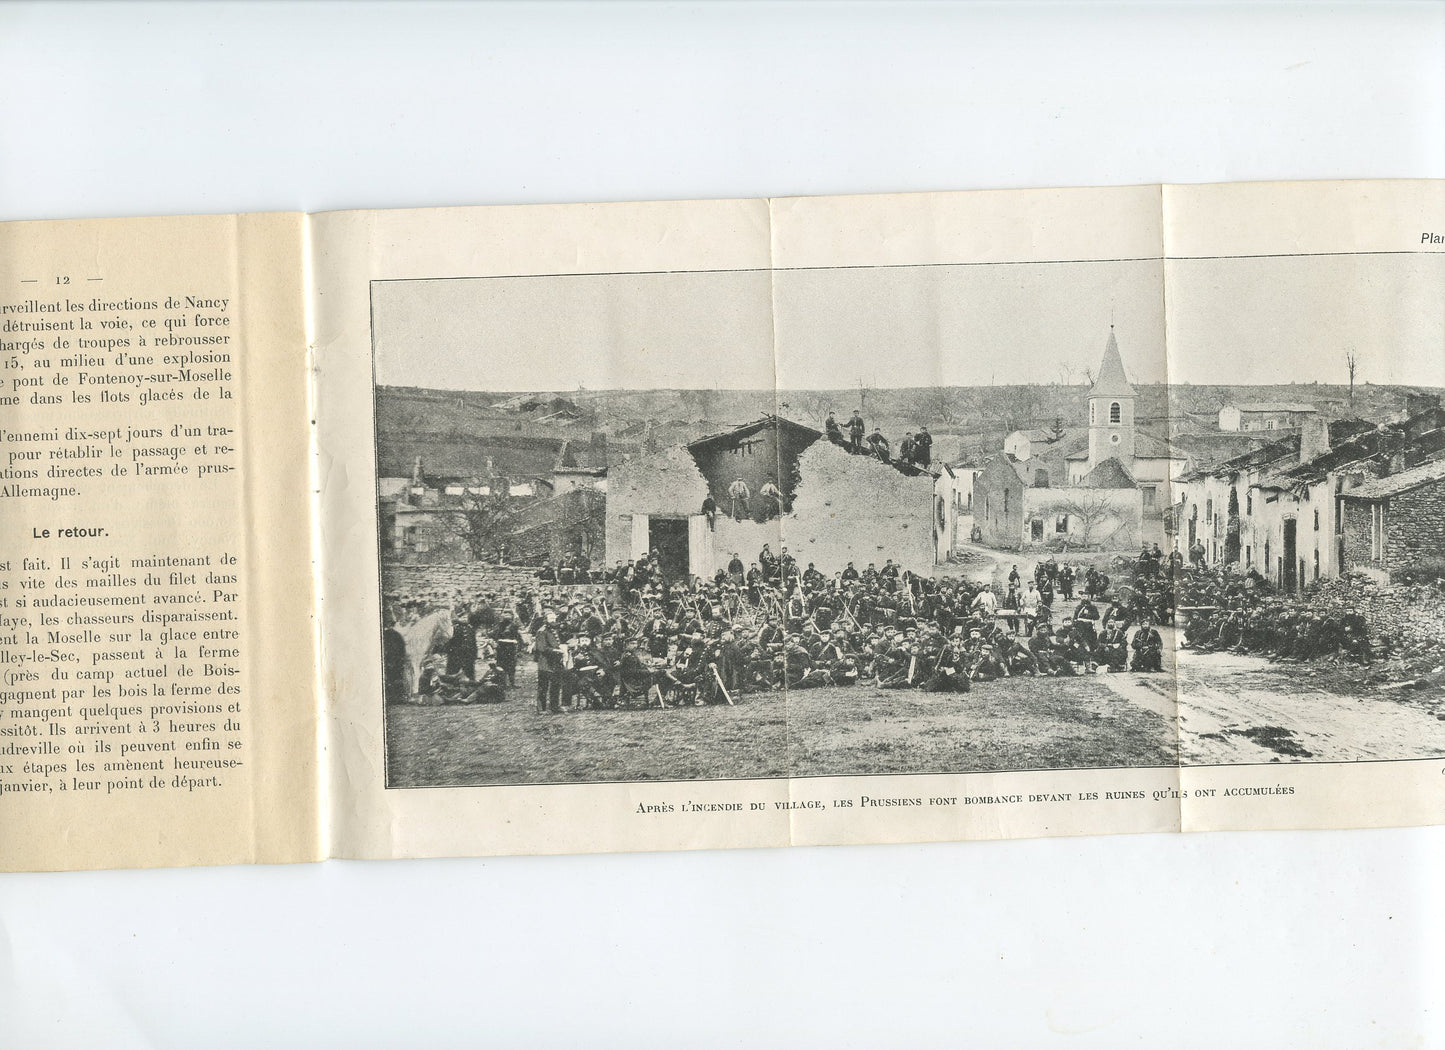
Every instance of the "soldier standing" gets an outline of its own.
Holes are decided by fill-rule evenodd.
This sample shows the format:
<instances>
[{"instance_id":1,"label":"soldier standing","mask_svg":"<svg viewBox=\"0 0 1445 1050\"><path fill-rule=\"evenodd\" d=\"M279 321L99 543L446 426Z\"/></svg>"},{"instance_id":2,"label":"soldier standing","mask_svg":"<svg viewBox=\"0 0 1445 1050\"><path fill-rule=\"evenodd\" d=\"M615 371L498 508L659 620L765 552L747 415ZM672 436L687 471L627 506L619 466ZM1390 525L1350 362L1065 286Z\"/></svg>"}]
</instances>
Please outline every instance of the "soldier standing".
<instances>
[{"instance_id":1,"label":"soldier standing","mask_svg":"<svg viewBox=\"0 0 1445 1050\"><path fill-rule=\"evenodd\" d=\"M866 430L866 426L859 410L855 410L848 423L848 430L850 441L850 451L856 454L863 454L863 444L864 437Z\"/></svg>"},{"instance_id":2,"label":"soldier standing","mask_svg":"<svg viewBox=\"0 0 1445 1050\"><path fill-rule=\"evenodd\" d=\"M731 503L732 517L739 522L748 514L748 502L750 495L750 490L741 477L737 477L727 490Z\"/></svg>"},{"instance_id":3,"label":"soldier standing","mask_svg":"<svg viewBox=\"0 0 1445 1050\"><path fill-rule=\"evenodd\" d=\"M916 435L914 445L914 462L925 469L931 466L931 455L932 437L925 424Z\"/></svg>"}]
</instances>

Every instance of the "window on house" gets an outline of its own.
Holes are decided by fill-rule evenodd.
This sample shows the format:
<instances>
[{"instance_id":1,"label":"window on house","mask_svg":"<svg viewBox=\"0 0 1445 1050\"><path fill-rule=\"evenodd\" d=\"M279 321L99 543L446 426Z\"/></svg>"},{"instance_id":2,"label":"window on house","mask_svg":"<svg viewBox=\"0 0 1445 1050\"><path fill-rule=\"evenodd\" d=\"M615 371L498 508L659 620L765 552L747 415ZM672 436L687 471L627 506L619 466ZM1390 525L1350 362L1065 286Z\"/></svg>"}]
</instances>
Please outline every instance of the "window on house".
<instances>
[{"instance_id":1,"label":"window on house","mask_svg":"<svg viewBox=\"0 0 1445 1050\"><path fill-rule=\"evenodd\" d=\"M1276 420L1268 420L1265 425L1265 429L1270 430L1276 429Z\"/></svg>"},{"instance_id":2,"label":"window on house","mask_svg":"<svg viewBox=\"0 0 1445 1050\"><path fill-rule=\"evenodd\" d=\"M1003 493L1003 513L1007 514L1009 511L1009 493L1007 489Z\"/></svg>"},{"instance_id":3,"label":"window on house","mask_svg":"<svg viewBox=\"0 0 1445 1050\"><path fill-rule=\"evenodd\" d=\"M1313 530L1317 532L1320 530L1320 517L1319 510L1315 509L1313 513Z\"/></svg>"},{"instance_id":4,"label":"window on house","mask_svg":"<svg viewBox=\"0 0 1445 1050\"><path fill-rule=\"evenodd\" d=\"M1264 545L1263 558L1263 563L1267 572L1270 564L1270 542L1267 538Z\"/></svg>"},{"instance_id":5,"label":"window on house","mask_svg":"<svg viewBox=\"0 0 1445 1050\"><path fill-rule=\"evenodd\" d=\"M1066 514L1056 516L1055 529L1056 534L1067 534L1069 527L1069 516Z\"/></svg>"},{"instance_id":6,"label":"window on house","mask_svg":"<svg viewBox=\"0 0 1445 1050\"><path fill-rule=\"evenodd\" d=\"M1252 549L1250 545L1246 544L1244 547L1244 564L1247 569L1252 565Z\"/></svg>"},{"instance_id":7,"label":"window on house","mask_svg":"<svg viewBox=\"0 0 1445 1050\"><path fill-rule=\"evenodd\" d=\"M1320 577L1320 556L1318 548L1316 548L1313 553L1313 576L1314 580L1318 581Z\"/></svg>"},{"instance_id":8,"label":"window on house","mask_svg":"<svg viewBox=\"0 0 1445 1050\"><path fill-rule=\"evenodd\" d=\"M1247 493L1246 498L1246 516L1252 516L1252 493Z\"/></svg>"},{"instance_id":9,"label":"window on house","mask_svg":"<svg viewBox=\"0 0 1445 1050\"><path fill-rule=\"evenodd\" d=\"M411 526L404 526L401 531L404 545L408 547L415 547L418 540L418 527L413 525Z\"/></svg>"},{"instance_id":10,"label":"window on house","mask_svg":"<svg viewBox=\"0 0 1445 1050\"><path fill-rule=\"evenodd\" d=\"M1372 503L1370 506L1371 556L1372 561L1383 561L1385 544L1384 530L1385 526L1385 505Z\"/></svg>"},{"instance_id":11,"label":"window on house","mask_svg":"<svg viewBox=\"0 0 1445 1050\"><path fill-rule=\"evenodd\" d=\"M1089 408L1089 420L1091 425L1096 424L1096 406L1091 401Z\"/></svg>"},{"instance_id":12,"label":"window on house","mask_svg":"<svg viewBox=\"0 0 1445 1050\"><path fill-rule=\"evenodd\" d=\"M1153 509L1156 505L1156 491L1155 486L1149 485L1142 486L1143 506L1147 509Z\"/></svg>"},{"instance_id":13,"label":"window on house","mask_svg":"<svg viewBox=\"0 0 1445 1050\"><path fill-rule=\"evenodd\" d=\"M1214 517L1212 497L1206 501L1206 508L1205 519L1206 523L1212 522Z\"/></svg>"},{"instance_id":14,"label":"window on house","mask_svg":"<svg viewBox=\"0 0 1445 1050\"><path fill-rule=\"evenodd\" d=\"M1109 422L1112 424L1117 424L1121 422L1121 406L1119 402L1113 402L1110 407L1109 414Z\"/></svg>"}]
</instances>

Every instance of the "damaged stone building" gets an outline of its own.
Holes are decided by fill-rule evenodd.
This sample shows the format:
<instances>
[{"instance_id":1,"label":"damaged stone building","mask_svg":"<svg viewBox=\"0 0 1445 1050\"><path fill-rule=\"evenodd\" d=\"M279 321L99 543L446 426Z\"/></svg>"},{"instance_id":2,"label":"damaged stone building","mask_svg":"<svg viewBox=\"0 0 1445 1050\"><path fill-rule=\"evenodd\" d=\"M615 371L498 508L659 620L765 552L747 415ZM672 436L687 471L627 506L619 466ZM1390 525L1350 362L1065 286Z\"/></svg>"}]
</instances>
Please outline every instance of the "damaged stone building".
<instances>
[{"instance_id":1,"label":"damaged stone building","mask_svg":"<svg viewBox=\"0 0 1445 1050\"><path fill-rule=\"evenodd\" d=\"M1445 455L1445 414L1434 397L1411 396L1403 419L1378 424L1359 419L1327 420L1310 416L1296 433L1207 470L1190 471L1176 480L1178 544L1185 550L1197 540L1204 545L1206 560L1258 570L1278 588L1290 593L1355 568L1396 569L1441 555L1439 519L1432 499L1439 462Z\"/></svg>"},{"instance_id":2,"label":"damaged stone building","mask_svg":"<svg viewBox=\"0 0 1445 1050\"><path fill-rule=\"evenodd\" d=\"M929 572L935 560L934 479L931 473L901 470L868 456L853 455L825 440L819 431L771 414L745 425L686 444L635 455L610 467L606 512L607 564L633 560L656 550L669 574L708 576L725 567L735 552L748 566L765 543L775 551L787 546L802 568L813 562L825 574L840 570L851 560L860 569L890 559L913 572ZM750 493L746 510L734 505L730 490L739 479ZM759 495L769 481L780 489L781 508ZM711 496L718 509L711 523L703 511L704 500Z\"/></svg>"}]
</instances>

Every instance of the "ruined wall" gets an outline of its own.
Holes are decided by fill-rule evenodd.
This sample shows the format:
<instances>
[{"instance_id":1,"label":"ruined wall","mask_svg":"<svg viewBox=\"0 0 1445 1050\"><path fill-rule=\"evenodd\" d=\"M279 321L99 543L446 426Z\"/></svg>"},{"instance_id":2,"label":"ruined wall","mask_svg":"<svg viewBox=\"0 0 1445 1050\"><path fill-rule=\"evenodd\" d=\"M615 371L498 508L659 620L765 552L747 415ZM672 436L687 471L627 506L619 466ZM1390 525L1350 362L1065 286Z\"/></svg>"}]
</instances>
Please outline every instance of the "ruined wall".
<instances>
[{"instance_id":1,"label":"ruined wall","mask_svg":"<svg viewBox=\"0 0 1445 1050\"><path fill-rule=\"evenodd\" d=\"M934 564L933 477L926 473L910 477L870 457L852 455L824 440L810 446L799 459L800 478L792 513L771 524L756 526L760 538L770 526L776 526L781 536L773 546L786 545L802 567L812 561L824 574L840 570L851 560L861 569L870 561L881 566L888 557L907 570L927 574ZM720 541L728 537L720 520L718 536Z\"/></svg>"},{"instance_id":2,"label":"ruined wall","mask_svg":"<svg viewBox=\"0 0 1445 1050\"><path fill-rule=\"evenodd\" d=\"M762 506L756 495L767 481L772 480L787 494L791 495L791 471L799 455L817 438L774 427L765 427L760 431L732 442L722 441L711 442L694 450L692 454L710 485L713 496L722 510L728 510L728 488L738 477L743 480L754 497L750 502L750 510L756 515Z\"/></svg>"},{"instance_id":3,"label":"ruined wall","mask_svg":"<svg viewBox=\"0 0 1445 1050\"><path fill-rule=\"evenodd\" d=\"M1445 482L1434 482L1395 495L1389 498L1386 514L1387 533L1385 567L1394 570L1418 564L1424 561L1445 558Z\"/></svg>"},{"instance_id":4,"label":"ruined wall","mask_svg":"<svg viewBox=\"0 0 1445 1050\"><path fill-rule=\"evenodd\" d=\"M697 514L708 491L708 484L685 446L674 446L655 453L638 454L610 467L605 503L605 562L609 565L630 559L632 518L635 514L676 517Z\"/></svg>"},{"instance_id":5,"label":"ruined wall","mask_svg":"<svg viewBox=\"0 0 1445 1050\"><path fill-rule=\"evenodd\" d=\"M405 599L433 594L448 597L455 595L469 596L479 593L512 589L539 590L536 570L477 562L406 564L387 562L382 565L382 586L384 594L396 594Z\"/></svg>"},{"instance_id":6,"label":"ruined wall","mask_svg":"<svg viewBox=\"0 0 1445 1050\"><path fill-rule=\"evenodd\" d=\"M1066 539L1070 542L1116 550L1134 550L1141 544L1141 497L1138 489L1057 488L1053 489L1028 489L1024 494L1024 529L1034 520L1042 520L1042 538L1025 542L1047 545ZM1067 531L1063 534L1056 531L1058 517L1067 515Z\"/></svg>"},{"instance_id":7,"label":"ruined wall","mask_svg":"<svg viewBox=\"0 0 1445 1050\"><path fill-rule=\"evenodd\" d=\"M1372 558L1371 523L1371 503L1360 500L1343 500L1343 544L1346 570L1361 567L1379 567Z\"/></svg>"}]
</instances>

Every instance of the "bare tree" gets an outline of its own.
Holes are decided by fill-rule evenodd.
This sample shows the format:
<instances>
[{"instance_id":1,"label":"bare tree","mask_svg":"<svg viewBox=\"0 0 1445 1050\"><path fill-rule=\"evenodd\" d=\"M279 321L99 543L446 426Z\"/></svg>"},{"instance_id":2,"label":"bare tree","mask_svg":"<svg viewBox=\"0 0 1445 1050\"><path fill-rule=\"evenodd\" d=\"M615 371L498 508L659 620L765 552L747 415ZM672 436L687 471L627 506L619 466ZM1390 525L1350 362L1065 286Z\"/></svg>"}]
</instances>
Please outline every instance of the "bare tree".
<instances>
[{"instance_id":1,"label":"bare tree","mask_svg":"<svg viewBox=\"0 0 1445 1050\"><path fill-rule=\"evenodd\" d=\"M1010 431L1030 428L1035 421L1041 405L1038 389L1032 385L1016 385L1007 387L999 388L999 416Z\"/></svg>"},{"instance_id":2,"label":"bare tree","mask_svg":"<svg viewBox=\"0 0 1445 1050\"><path fill-rule=\"evenodd\" d=\"M1068 533L1082 545L1106 544L1119 530L1123 523L1118 508L1102 490L1077 489L1047 503L1040 509L1047 515L1054 516L1066 514L1075 521Z\"/></svg>"},{"instance_id":3,"label":"bare tree","mask_svg":"<svg viewBox=\"0 0 1445 1050\"><path fill-rule=\"evenodd\" d=\"M829 412L836 411L833 404L833 398L827 394L813 392L793 393L787 402L781 402L779 407L790 407L795 406L820 426L824 423Z\"/></svg>"},{"instance_id":4,"label":"bare tree","mask_svg":"<svg viewBox=\"0 0 1445 1050\"><path fill-rule=\"evenodd\" d=\"M867 416L867 398L869 394L874 388L874 383L871 377L866 379L860 376L857 382L859 394L859 406L860 410L865 417Z\"/></svg>"},{"instance_id":5,"label":"bare tree","mask_svg":"<svg viewBox=\"0 0 1445 1050\"><path fill-rule=\"evenodd\" d=\"M915 391L906 397L903 408L909 419L916 424L950 426L954 425L962 418L954 397L945 389L933 387L924 387Z\"/></svg>"},{"instance_id":6,"label":"bare tree","mask_svg":"<svg viewBox=\"0 0 1445 1050\"><path fill-rule=\"evenodd\" d=\"M439 509L434 523L444 538L461 545L473 560L498 559L516 523L518 513L506 478L471 479L464 484L462 495L444 497L445 502Z\"/></svg>"},{"instance_id":7,"label":"bare tree","mask_svg":"<svg viewBox=\"0 0 1445 1050\"><path fill-rule=\"evenodd\" d=\"M1346 350L1346 364L1348 373L1349 387L1349 403L1352 408L1354 404L1354 391L1357 366L1357 361L1356 354L1353 348Z\"/></svg>"}]
</instances>

